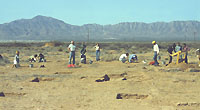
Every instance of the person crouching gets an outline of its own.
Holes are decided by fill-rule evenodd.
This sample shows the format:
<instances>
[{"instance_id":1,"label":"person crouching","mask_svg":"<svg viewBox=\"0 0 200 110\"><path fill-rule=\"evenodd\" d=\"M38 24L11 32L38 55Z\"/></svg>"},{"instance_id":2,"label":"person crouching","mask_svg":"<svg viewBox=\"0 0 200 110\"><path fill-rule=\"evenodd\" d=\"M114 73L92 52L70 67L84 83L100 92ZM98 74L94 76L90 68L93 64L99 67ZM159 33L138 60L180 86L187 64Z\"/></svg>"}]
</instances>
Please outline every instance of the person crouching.
<instances>
[{"instance_id":1,"label":"person crouching","mask_svg":"<svg viewBox=\"0 0 200 110\"><path fill-rule=\"evenodd\" d=\"M136 63L138 60L137 55L133 54L132 54L130 55L129 56L129 63Z\"/></svg>"},{"instance_id":2,"label":"person crouching","mask_svg":"<svg viewBox=\"0 0 200 110\"><path fill-rule=\"evenodd\" d=\"M124 64L126 62L129 55L129 53L125 53L127 54L122 54L119 59L119 61L123 62Z\"/></svg>"},{"instance_id":3,"label":"person crouching","mask_svg":"<svg viewBox=\"0 0 200 110\"><path fill-rule=\"evenodd\" d=\"M36 54L31 56L30 55L29 61L32 62L36 62L38 55Z\"/></svg>"}]
</instances>

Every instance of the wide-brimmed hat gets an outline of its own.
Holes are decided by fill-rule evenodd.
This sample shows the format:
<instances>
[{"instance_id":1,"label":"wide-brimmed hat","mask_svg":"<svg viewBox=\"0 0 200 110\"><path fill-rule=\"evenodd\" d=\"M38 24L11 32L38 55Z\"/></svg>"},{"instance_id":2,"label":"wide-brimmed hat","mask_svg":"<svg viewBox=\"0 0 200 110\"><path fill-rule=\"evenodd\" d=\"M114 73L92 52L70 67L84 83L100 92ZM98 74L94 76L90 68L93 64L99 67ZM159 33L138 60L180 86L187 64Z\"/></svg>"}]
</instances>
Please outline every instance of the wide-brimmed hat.
<instances>
[{"instance_id":1,"label":"wide-brimmed hat","mask_svg":"<svg viewBox=\"0 0 200 110\"><path fill-rule=\"evenodd\" d=\"M152 44L155 44L156 42L157 41L152 41Z\"/></svg>"}]
</instances>

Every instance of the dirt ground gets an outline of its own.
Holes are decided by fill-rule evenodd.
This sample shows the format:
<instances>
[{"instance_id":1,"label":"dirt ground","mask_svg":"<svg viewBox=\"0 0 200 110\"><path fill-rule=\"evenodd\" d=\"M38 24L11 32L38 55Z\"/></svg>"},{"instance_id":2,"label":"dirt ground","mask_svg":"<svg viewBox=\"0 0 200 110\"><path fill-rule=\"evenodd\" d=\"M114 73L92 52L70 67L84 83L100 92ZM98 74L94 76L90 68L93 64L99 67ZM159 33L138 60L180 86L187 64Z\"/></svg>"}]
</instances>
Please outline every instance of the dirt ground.
<instances>
[{"instance_id":1,"label":"dirt ground","mask_svg":"<svg viewBox=\"0 0 200 110\"><path fill-rule=\"evenodd\" d=\"M4 93L5 97L0 97L0 110L200 110L200 75L197 58L191 53L189 57L189 64L172 64L166 67L162 62L167 56L165 51L161 51L162 55L160 62L160 66L147 65L152 59L153 52L149 51L146 53L136 53L139 59L139 63L123 63L116 60L112 61L102 61L96 62L94 55L88 54L87 60L94 60L93 64L84 64L78 63L77 68L67 68L68 56L65 52L48 52L48 55L46 56L47 62L43 63L34 62L34 68L29 68L30 63L25 60L29 57L25 55L19 59L22 60L20 68L12 68L12 64L0 65L0 92ZM101 79L106 74L110 77L110 81L96 82L96 80ZM7 56L12 63L12 56L8 53L4 53L3 56ZM39 82L32 82L34 78L39 78ZM45 65L45 68L40 68L40 65ZM147 61L147 63L143 63L143 59ZM77 58L77 62L79 62L79 58Z\"/></svg>"}]
</instances>

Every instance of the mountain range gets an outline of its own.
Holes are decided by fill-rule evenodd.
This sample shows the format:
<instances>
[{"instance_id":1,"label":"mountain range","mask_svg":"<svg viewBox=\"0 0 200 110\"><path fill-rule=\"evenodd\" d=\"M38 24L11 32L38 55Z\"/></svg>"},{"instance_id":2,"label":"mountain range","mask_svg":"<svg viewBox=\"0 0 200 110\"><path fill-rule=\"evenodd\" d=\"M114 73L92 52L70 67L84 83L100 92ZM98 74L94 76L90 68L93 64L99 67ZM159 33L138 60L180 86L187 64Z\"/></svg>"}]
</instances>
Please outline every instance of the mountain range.
<instances>
[{"instance_id":1,"label":"mountain range","mask_svg":"<svg viewBox=\"0 0 200 110\"><path fill-rule=\"evenodd\" d=\"M154 40L171 41L178 40L176 41L195 40L200 40L198 33L200 34L200 21L183 21L161 22L148 23L138 22L123 22L118 24L108 25L90 24L86 24L81 26L68 24L60 20L50 17L43 16L39 15L31 19L22 19L13 21L9 23L0 24L0 40L62 40L66 40L66 41L70 40L87 41L89 36L89 40L113 41L117 40L124 41L145 41Z\"/></svg>"}]
</instances>

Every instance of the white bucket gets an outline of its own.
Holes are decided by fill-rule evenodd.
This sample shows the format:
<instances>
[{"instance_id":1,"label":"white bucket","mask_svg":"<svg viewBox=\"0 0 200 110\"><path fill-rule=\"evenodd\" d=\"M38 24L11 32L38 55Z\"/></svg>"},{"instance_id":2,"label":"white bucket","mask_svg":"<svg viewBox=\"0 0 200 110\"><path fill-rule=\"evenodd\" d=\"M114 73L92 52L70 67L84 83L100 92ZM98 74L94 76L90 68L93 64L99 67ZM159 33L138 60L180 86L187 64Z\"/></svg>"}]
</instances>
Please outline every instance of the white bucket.
<instances>
[{"instance_id":1,"label":"white bucket","mask_svg":"<svg viewBox=\"0 0 200 110\"><path fill-rule=\"evenodd\" d=\"M32 68L33 68L33 64L30 64L29 67Z\"/></svg>"}]
</instances>

